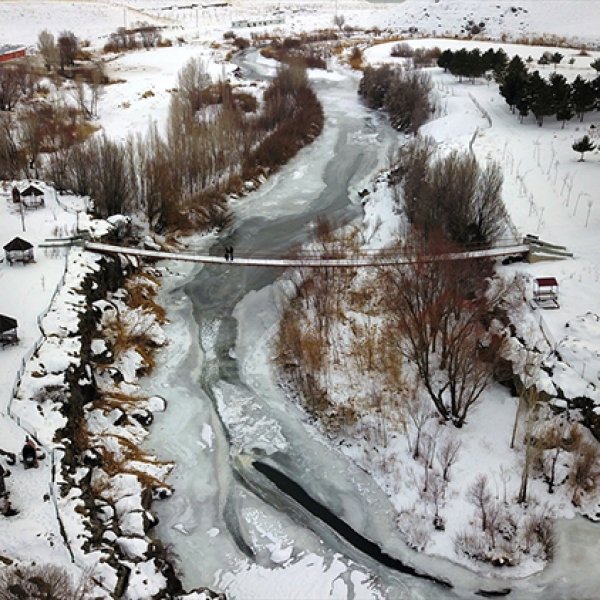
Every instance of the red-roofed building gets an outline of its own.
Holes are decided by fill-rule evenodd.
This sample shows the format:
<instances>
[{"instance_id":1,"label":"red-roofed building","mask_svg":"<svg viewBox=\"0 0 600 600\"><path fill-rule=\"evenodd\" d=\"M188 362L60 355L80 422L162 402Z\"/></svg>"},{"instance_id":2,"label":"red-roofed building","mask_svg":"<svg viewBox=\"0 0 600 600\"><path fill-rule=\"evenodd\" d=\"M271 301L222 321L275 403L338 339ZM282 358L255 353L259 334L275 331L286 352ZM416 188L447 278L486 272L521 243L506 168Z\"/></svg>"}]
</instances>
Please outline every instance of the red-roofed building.
<instances>
[{"instance_id":1,"label":"red-roofed building","mask_svg":"<svg viewBox=\"0 0 600 600\"><path fill-rule=\"evenodd\" d=\"M560 308L558 297L559 287L556 278L552 277L543 277L534 279L533 300L537 305L543 308Z\"/></svg>"},{"instance_id":2,"label":"red-roofed building","mask_svg":"<svg viewBox=\"0 0 600 600\"><path fill-rule=\"evenodd\" d=\"M22 58L26 56L26 46L5 45L1 45L0 48L0 63L7 62L15 59Z\"/></svg>"}]
</instances>

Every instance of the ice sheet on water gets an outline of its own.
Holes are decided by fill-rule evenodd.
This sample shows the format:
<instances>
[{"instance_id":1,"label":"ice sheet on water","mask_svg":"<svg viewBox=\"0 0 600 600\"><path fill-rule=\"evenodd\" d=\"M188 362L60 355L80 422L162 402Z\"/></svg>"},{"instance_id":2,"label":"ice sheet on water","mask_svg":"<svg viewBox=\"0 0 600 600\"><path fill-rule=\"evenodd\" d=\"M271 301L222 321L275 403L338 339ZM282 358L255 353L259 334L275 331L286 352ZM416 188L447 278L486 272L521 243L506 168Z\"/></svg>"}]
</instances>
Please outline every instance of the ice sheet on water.
<instances>
[{"instance_id":1,"label":"ice sheet on water","mask_svg":"<svg viewBox=\"0 0 600 600\"><path fill-rule=\"evenodd\" d=\"M254 401L254 395L250 392L246 392L237 387L222 381L214 388L219 413L229 432L232 446L240 452L252 452L260 449L268 454L286 449L288 445L277 422L262 413L260 405Z\"/></svg>"}]
</instances>

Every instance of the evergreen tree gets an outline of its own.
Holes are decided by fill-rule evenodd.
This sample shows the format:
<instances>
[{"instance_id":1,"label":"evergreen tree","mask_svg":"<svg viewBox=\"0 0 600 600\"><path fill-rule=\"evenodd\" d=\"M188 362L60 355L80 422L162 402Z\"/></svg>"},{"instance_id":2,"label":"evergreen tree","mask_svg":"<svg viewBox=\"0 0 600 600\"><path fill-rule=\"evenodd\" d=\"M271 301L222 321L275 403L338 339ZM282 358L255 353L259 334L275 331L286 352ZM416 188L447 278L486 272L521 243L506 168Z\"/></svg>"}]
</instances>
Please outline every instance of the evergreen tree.
<instances>
[{"instance_id":1,"label":"evergreen tree","mask_svg":"<svg viewBox=\"0 0 600 600\"><path fill-rule=\"evenodd\" d=\"M581 139L573 143L572 148L575 151L581 153L581 157L578 162L584 162L584 156L585 152L591 151L595 149L596 145L591 142L588 135L584 135Z\"/></svg>"},{"instance_id":2,"label":"evergreen tree","mask_svg":"<svg viewBox=\"0 0 600 600\"><path fill-rule=\"evenodd\" d=\"M583 121L584 114L595 106L596 96L593 85L578 75L572 85L572 101L574 109L580 121Z\"/></svg>"},{"instance_id":3,"label":"evergreen tree","mask_svg":"<svg viewBox=\"0 0 600 600\"><path fill-rule=\"evenodd\" d=\"M524 63L518 55L517 55L509 62L503 82L500 86L500 94L504 97L512 112L513 112L518 102L524 97L527 79L528 79L527 70Z\"/></svg>"},{"instance_id":4,"label":"evergreen tree","mask_svg":"<svg viewBox=\"0 0 600 600\"><path fill-rule=\"evenodd\" d=\"M556 52L551 55L550 62L554 64L555 66L554 68L556 69L556 65L560 63L564 57L561 53L557 52Z\"/></svg>"},{"instance_id":5,"label":"evergreen tree","mask_svg":"<svg viewBox=\"0 0 600 600\"><path fill-rule=\"evenodd\" d=\"M491 67L493 71L494 75L494 79L497 83L501 83L504 79L509 61L506 52L501 48L495 52Z\"/></svg>"},{"instance_id":6,"label":"evergreen tree","mask_svg":"<svg viewBox=\"0 0 600 600\"><path fill-rule=\"evenodd\" d=\"M529 113L530 106L529 99L525 94L524 96L518 99L516 103L515 107L518 113L520 122L522 123L524 119Z\"/></svg>"},{"instance_id":7,"label":"evergreen tree","mask_svg":"<svg viewBox=\"0 0 600 600\"><path fill-rule=\"evenodd\" d=\"M482 56L480 50L476 48L470 51L467 55L466 60L465 75L473 81L477 77L481 77L485 73L486 69L486 62Z\"/></svg>"},{"instance_id":8,"label":"evergreen tree","mask_svg":"<svg viewBox=\"0 0 600 600\"><path fill-rule=\"evenodd\" d=\"M571 98L571 87L564 76L553 72L550 77L550 81L553 100L553 108L555 115L556 113L557 120L562 121L562 127L564 128L566 121L570 120L574 115Z\"/></svg>"},{"instance_id":9,"label":"evergreen tree","mask_svg":"<svg viewBox=\"0 0 600 600\"><path fill-rule=\"evenodd\" d=\"M600 76L599 74L592 82L592 87L594 92L595 100L595 106L596 110L600 110Z\"/></svg>"},{"instance_id":10,"label":"evergreen tree","mask_svg":"<svg viewBox=\"0 0 600 600\"><path fill-rule=\"evenodd\" d=\"M590 67L591 67L597 71L600 72L600 58L598 58L596 59L590 63Z\"/></svg>"},{"instance_id":11,"label":"evergreen tree","mask_svg":"<svg viewBox=\"0 0 600 600\"><path fill-rule=\"evenodd\" d=\"M545 116L553 114L554 110L553 105L553 97L551 85L541 76L536 70L529 78L527 85L527 89L531 112L533 113L539 126L541 127Z\"/></svg>"},{"instance_id":12,"label":"evergreen tree","mask_svg":"<svg viewBox=\"0 0 600 600\"><path fill-rule=\"evenodd\" d=\"M459 82L461 82L463 77L469 77L469 53L465 47L455 52L449 69L451 73L459 78Z\"/></svg>"},{"instance_id":13,"label":"evergreen tree","mask_svg":"<svg viewBox=\"0 0 600 600\"><path fill-rule=\"evenodd\" d=\"M454 57L454 53L448 49L444 50L438 59L437 63L439 67L444 69L444 73L449 71Z\"/></svg>"}]
</instances>

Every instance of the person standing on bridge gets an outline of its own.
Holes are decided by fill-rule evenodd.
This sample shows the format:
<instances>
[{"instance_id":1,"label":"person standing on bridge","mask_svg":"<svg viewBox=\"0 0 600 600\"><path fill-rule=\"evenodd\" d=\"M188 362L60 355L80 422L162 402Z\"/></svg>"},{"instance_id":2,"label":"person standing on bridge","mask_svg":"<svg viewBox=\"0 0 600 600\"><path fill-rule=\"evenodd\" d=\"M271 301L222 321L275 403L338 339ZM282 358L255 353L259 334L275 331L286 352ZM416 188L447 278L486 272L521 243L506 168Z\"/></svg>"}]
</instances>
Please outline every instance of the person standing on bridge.
<instances>
[{"instance_id":1,"label":"person standing on bridge","mask_svg":"<svg viewBox=\"0 0 600 600\"><path fill-rule=\"evenodd\" d=\"M233 255L234 249L233 251L233 246L230 246L228 250L229 254L229 260L232 261L233 261Z\"/></svg>"}]
</instances>

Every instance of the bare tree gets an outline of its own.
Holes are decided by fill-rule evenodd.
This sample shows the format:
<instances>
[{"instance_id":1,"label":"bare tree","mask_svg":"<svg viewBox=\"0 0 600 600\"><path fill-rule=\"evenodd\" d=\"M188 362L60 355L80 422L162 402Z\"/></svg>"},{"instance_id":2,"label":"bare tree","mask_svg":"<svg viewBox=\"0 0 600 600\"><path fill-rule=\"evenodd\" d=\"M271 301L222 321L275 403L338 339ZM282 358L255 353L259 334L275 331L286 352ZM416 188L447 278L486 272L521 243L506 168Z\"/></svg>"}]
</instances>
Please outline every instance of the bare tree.
<instances>
[{"instance_id":1,"label":"bare tree","mask_svg":"<svg viewBox=\"0 0 600 600\"><path fill-rule=\"evenodd\" d=\"M500 478L502 482L503 488L503 502L506 506L507 502L507 486L510 479L510 470L503 465L500 465Z\"/></svg>"},{"instance_id":2,"label":"bare tree","mask_svg":"<svg viewBox=\"0 0 600 600\"><path fill-rule=\"evenodd\" d=\"M492 376L493 356L484 361L480 356L484 334L484 317L499 299L486 296L485 263L470 261L431 260L430 256L440 253L442 247L448 252L448 245L437 247L430 242L424 243L417 239L414 252L414 259L411 264L387 268L385 272L387 282L386 299L391 314L399 349L417 368L421 382L442 418L451 419L456 427L462 427L470 408L482 394Z\"/></svg>"},{"instance_id":3,"label":"bare tree","mask_svg":"<svg viewBox=\"0 0 600 600\"><path fill-rule=\"evenodd\" d=\"M334 24L340 31L341 32L345 23L345 19L344 15L340 14L336 14L333 19Z\"/></svg>"},{"instance_id":4,"label":"bare tree","mask_svg":"<svg viewBox=\"0 0 600 600\"><path fill-rule=\"evenodd\" d=\"M91 74L91 81L89 82L90 92L90 112L94 117L98 117L98 103L104 87L104 85L107 81L107 77L105 71L104 63L100 60L93 63L95 64Z\"/></svg>"},{"instance_id":5,"label":"bare tree","mask_svg":"<svg viewBox=\"0 0 600 600\"><path fill-rule=\"evenodd\" d=\"M156 46L160 42L161 36L156 26L150 25L146 23L140 26L138 30L141 38L143 47L149 49Z\"/></svg>"},{"instance_id":6,"label":"bare tree","mask_svg":"<svg viewBox=\"0 0 600 600\"><path fill-rule=\"evenodd\" d=\"M498 163L491 162L486 165L485 170L479 170L475 192L472 202L472 207L470 239L476 242L489 243L498 239L506 229L507 214L501 195L503 180L502 171Z\"/></svg>"},{"instance_id":7,"label":"bare tree","mask_svg":"<svg viewBox=\"0 0 600 600\"><path fill-rule=\"evenodd\" d=\"M438 448L437 455L438 462L442 471L442 476L444 481L447 482L450 480L450 472L451 468L457 460L459 451L461 446L461 441L450 432L446 432Z\"/></svg>"},{"instance_id":8,"label":"bare tree","mask_svg":"<svg viewBox=\"0 0 600 600\"><path fill-rule=\"evenodd\" d=\"M473 483L469 488L467 492L467 499L476 506L479 512L482 524L482 529L484 532L487 530L488 522L487 518L488 516L489 507L492 497L488 487L488 480L487 475L479 474Z\"/></svg>"},{"instance_id":9,"label":"bare tree","mask_svg":"<svg viewBox=\"0 0 600 600\"><path fill-rule=\"evenodd\" d=\"M44 121L40 113L44 106L40 104L30 104L22 114L20 121L21 125L20 129L21 145L26 151L27 155L32 162L36 163L42 147L44 135Z\"/></svg>"},{"instance_id":10,"label":"bare tree","mask_svg":"<svg viewBox=\"0 0 600 600\"><path fill-rule=\"evenodd\" d=\"M16 68L14 64L10 64L0 63L0 111L10 111L14 108L22 93L21 84L21 75L20 70Z\"/></svg>"},{"instance_id":11,"label":"bare tree","mask_svg":"<svg viewBox=\"0 0 600 600\"><path fill-rule=\"evenodd\" d=\"M64 31L60 33L57 41L59 56L59 60L61 72L64 73L65 67L73 65L79 48L79 41L73 32L69 31Z\"/></svg>"},{"instance_id":12,"label":"bare tree","mask_svg":"<svg viewBox=\"0 0 600 600\"><path fill-rule=\"evenodd\" d=\"M433 467L433 461L435 456L435 452L439 435L440 429L439 425L434 427L423 435L424 447L423 461L424 469L424 481L423 492L428 493L430 477L430 473Z\"/></svg>"},{"instance_id":13,"label":"bare tree","mask_svg":"<svg viewBox=\"0 0 600 600\"><path fill-rule=\"evenodd\" d=\"M405 406L409 421L412 425L414 429L414 436L408 436L409 446L412 446L412 456L414 460L420 458L421 438L423 430L428 421L434 416L428 404L422 401L418 393L410 396Z\"/></svg>"},{"instance_id":14,"label":"bare tree","mask_svg":"<svg viewBox=\"0 0 600 600\"><path fill-rule=\"evenodd\" d=\"M76 76L74 82L72 90L72 95L85 119L87 120L91 119L93 115L89 89L87 84L81 76Z\"/></svg>"},{"instance_id":15,"label":"bare tree","mask_svg":"<svg viewBox=\"0 0 600 600\"><path fill-rule=\"evenodd\" d=\"M8 180L18 178L25 174L26 165L24 155L19 146L17 139L17 129L12 114L8 113L0 113L0 179L4 179Z\"/></svg>"},{"instance_id":16,"label":"bare tree","mask_svg":"<svg viewBox=\"0 0 600 600\"><path fill-rule=\"evenodd\" d=\"M583 494L595 491L600 480L600 451L596 442L583 442L579 446L575 453L569 477L569 485L572 490L572 496L571 500L574 506L580 506Z\"/></svg>"},{"instance_id":17,"label":"bare tree","mask_svg":"<svg viewBox=\"0 0 600 600\"><path fill-rule=\"evenodd\" d=\"M53 34L47 30L42 30L38 36L38 49L43 58L46 69L49 71L56 69L60 60L58 48Z\"/></svg>"},{"instance_id":18,"label":"bare tree","mask_svg":"<svg viewBox=\"0 0 600 600\"><path fill-rule=\"evenodd\" d=\"M486 511L486 530L490 538L492 548L496 548L496 537L500 525L504 517L504 509L500 503L490 500L487 504Z\"/></svg>"},{"instance_id":19,"label":"bare tree","mask_svg":"<svg viewBox=\"0 0 600 600\"><path fill-rule=\"evenodd\" d=\"M191 57L179 72L178 77L178 85L179 95L187 105L192 115L196 113L203 105L203 92L211 83L211 79L208 73L206 61L201 57Z\"/></svg>"},{"instance_id":20,"label":"bare tree","mask_svg":"<svg viewBox=\"0 0 600 600\"><path fill-rule=\"evenodd\" d=\"M432 106L429 98L432 87L431 80L428 74L422 71L397 69L391 79L389 87L384 100L384 108L388 114L392 126L397 130L415 134L431 114Z\"/></svg>"}]
</instances>

